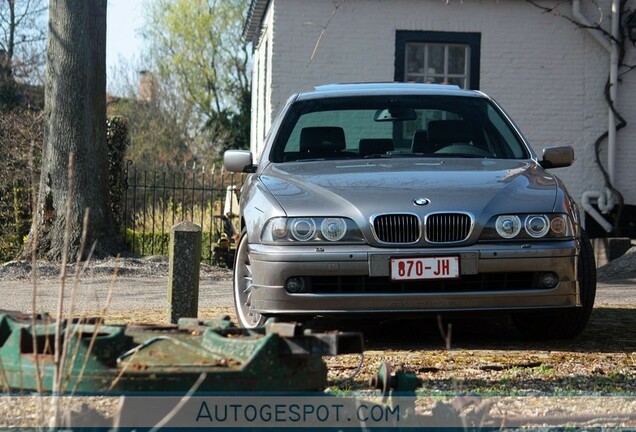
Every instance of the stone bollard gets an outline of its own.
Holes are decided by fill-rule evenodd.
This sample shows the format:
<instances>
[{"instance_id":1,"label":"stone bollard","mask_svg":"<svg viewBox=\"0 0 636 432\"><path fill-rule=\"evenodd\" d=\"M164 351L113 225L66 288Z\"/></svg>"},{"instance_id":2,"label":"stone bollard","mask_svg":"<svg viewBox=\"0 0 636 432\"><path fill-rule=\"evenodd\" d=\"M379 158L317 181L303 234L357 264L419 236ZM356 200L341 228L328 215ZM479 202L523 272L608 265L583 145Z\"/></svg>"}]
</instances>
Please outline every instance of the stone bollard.
<instances>
[{"instance_id":1,"label":"stone bollard","mask_svg":"<svg viewBox=\"0 0 636 432\"><path fill-rule=\"evenodd\" d=\"M185 221L176 225L171 229L169 251L169 283L168 290L169 318L171 323L176 323L182 317L196 318L198 313L199 279L201 252L201 227L191 222Z\"/></svg>"}]
</instances>

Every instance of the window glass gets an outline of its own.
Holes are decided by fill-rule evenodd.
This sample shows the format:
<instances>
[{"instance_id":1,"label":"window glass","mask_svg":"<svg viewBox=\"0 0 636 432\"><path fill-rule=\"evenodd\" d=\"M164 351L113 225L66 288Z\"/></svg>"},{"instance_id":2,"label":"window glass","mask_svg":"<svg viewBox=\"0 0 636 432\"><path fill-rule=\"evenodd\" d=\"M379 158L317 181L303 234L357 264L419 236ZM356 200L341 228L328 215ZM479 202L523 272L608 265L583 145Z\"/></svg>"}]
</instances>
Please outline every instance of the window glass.
<instances>
[{"instance_id":1,"label":"window glass","mask_svg":"<svg viewBox=\"0 0 636 432\"><path fill-rule=\"evenodd\" d=\"M466 57L467 47L463 46L448 46L448 73L458 75L466 75L467 58Z\"/></svg>"},{"instance_id":2,"label":"window glass","mask_svg":"<svg viewBox=\"0 0 636 432\"><path fill-rule=\"evenodd\" d=\"M425 59L425 46L419 46L416 44L410 44L407 48L407 73L412 74L424 75Z\"/></svg>"},{"instance_id":3,"label":"window glass","mask_svg":"<svg viewBox=\"0 0 636 432\"><path fill-rule=\"evenodd\" d=\"M491 105L488 105L487 110L488 118L496 130L496 133L491 134L491 139L495 142L501 140L507 143L511 143L518 142L516 135L499 112ZM512 157L517 158L522 158L526 152L521 145L510 145L505 147L510 149Z\"/></svg>"},{"instance_id":4,"label":"window glass","mask_svg":"<svg viewBox=\"0 0 636 432\"><path fill-rule=\"evenodd\" d=\"M373 122L373 116L376 110L360 110L353 109L349 110L332 110L307 113L299 118L290 135L285 151L300 151L301 130L307 127L339 127L343 129L345 138L345 149L357 151L359 140L365 138L386 138L391 139L393 128L391 122Z\"/></svg>"},{"instance_id":5,"label":"window glass","mask_svg":"<svg viewBox=\"0 0 636 432\"><path fill-rule=\"evenodd\" d=\"M503 158L512 159L528 158L528 154L520 137L497 108L486 98L463 96L420 95L396 96L339 97L295 102L284 119L270 156L273 162L290 162L321 159L343 159L409 157Z\"/></svg>"},{"instance_id":6,"label":"window glass","mask_svg":"<svg viewBox=\"0 0 636 432\"><path fill-rule=\"evenodd\" d=\"M458 85L462 88L469 88L469 81L468 77L470 76L469 53L470 49L468 45L454 44L426 43L407 43L405 47L406 51L406 66L405 81L412 82L450 84Z\"/></svg>"},{"instance_id":7,"label":"window glass","mask_svg":"<svg viewBox=\"0 0 636 432\"><path fill-rule=\"evenodd\" d=\"M428 62L427 73L432 76L437 75L445 75L445 47L442 45L436 45L432 44L427 46L428 48Z\"/></svg>"}]
</instances>

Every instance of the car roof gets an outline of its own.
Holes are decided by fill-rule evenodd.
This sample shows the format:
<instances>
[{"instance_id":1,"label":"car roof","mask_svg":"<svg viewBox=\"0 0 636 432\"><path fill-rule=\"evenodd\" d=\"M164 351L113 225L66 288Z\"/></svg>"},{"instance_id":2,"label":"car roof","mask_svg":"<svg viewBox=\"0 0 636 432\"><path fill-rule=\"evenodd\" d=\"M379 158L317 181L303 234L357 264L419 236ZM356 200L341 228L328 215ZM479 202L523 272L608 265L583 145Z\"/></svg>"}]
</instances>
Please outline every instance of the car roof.
<instances>
[{"instance_id":1,"label":"car roof","mask_svg":"<svg viewBox=\"0 0 636 432\"><path fill-rule=\"evenodd\" d=\"M315 99L329 97L364 96L397 95L434 95L459 96L486 97L483 93L472 90L463 90L459 87L455 85L408 83L386 82L388 83L356 83L332 84L316 86L314 91L302 93L298 94L298 100Z\"/></svg>"}]
</instances>

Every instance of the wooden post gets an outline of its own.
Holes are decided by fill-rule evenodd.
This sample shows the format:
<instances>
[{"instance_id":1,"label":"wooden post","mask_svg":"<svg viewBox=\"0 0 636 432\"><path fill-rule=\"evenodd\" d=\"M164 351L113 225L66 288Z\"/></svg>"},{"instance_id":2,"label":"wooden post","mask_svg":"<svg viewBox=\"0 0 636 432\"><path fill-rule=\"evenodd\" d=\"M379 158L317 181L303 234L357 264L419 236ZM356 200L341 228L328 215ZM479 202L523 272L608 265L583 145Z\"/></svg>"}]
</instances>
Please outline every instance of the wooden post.
<instances>
[{"instance_id":1,"label":"wooden post","mask_svg":"<svg viewBox=\"0 0 636 432\"><path fill-rule=\"evenodd\" d=\"M196 318L198 313L199 278L201 255L201 240L202 236L201 227L189 221L184 221L172 227L170 236L169 255L169 283L168 290L169 318L171 323L176 323L182 317Z\"/></svg>"}]
</instances>

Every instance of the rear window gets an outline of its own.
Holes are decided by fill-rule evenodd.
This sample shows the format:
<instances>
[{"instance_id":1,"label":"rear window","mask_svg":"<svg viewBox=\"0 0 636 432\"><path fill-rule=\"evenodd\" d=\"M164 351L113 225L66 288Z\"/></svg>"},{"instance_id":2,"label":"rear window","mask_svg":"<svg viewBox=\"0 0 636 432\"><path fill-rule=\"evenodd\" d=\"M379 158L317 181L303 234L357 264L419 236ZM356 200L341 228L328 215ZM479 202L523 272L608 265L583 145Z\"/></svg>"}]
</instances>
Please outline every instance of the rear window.
<instances>
[{"instance_id":1,"label":"rear window","mask_svg":"<svg viewBox=\"0 0 636 432\"><path fill-rule=\"evenodd\" d=\"M434 158L447 157L524 159L529 157L523 142L499 110L486 98L451 96L371 96L316 99L294 103L283 122L269 157L274 162L293 162L307 160L376 158L387 157L425 157Z\"/></svg>"}]
</instances>

